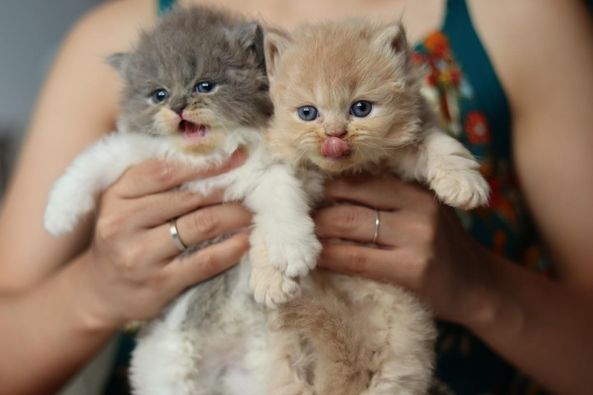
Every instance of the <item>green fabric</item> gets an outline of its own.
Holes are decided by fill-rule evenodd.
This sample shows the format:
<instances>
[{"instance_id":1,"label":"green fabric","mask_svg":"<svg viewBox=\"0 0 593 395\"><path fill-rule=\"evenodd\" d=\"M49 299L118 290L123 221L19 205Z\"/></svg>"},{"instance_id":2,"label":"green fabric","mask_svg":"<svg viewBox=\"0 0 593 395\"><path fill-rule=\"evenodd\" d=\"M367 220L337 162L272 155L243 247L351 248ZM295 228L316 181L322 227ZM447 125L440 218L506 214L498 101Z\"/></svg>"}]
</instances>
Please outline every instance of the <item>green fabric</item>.
<instances>
[{"instance_id":1,"label":"green fabric","mask_svg":"<svg viewBox=\"0 0 593 395\"><path fill-rule=\"evenodd\" d=\"M465 0L448 0L445 19L442 31L447 37L458 62L467 78L473 83L476 104L482 109L489 121L491 129L498 132L493 136L492 147L495 151L507 157L511 158L511 141L510 137L511 121L508 101L487 54L474 28L468 8Z\"/></svg>"},{"instance_id":2,"label":"green fabric","mask_svg":"<svg viewBox=\"0 0 593 395\"><path fill-rule=\"evenodd\" d=\"M174 0L158 0L158 14L161 15L165 14L167 12L174 6L176 1Z\"/></svg>"},{"instance_id":3,"label":"green fabric","mask_svg":"<svg viewBox=\"0 0 593 395\"><path fill-rule=\"evenodd\" d=\"M130 384L128 380L129 373L129 369L132 353L135 347L135 335L128 332L122 332L116 336L118 336L117 352L113 363L113 367L103 392L104 395L126 395L131 394Z\"/></svg>"}]
</instances>

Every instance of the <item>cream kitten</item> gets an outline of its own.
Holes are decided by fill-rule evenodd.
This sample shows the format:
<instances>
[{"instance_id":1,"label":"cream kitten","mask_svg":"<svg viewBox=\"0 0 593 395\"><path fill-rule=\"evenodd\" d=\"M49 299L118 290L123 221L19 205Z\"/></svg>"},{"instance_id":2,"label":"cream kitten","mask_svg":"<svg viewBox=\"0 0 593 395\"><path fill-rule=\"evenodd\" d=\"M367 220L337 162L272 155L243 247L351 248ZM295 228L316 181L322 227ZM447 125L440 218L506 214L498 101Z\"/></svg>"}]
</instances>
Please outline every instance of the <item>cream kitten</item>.
<instances>
[{"instance_id":1,"label":"cream kitten","mask_svg":"<svg viewBox=\"0 0 593 395\"><path fill-rule=\"evenodd\" d=\"M309 204L299 181L291 168L272 158L263 143L262 135L272 111L265 69L262 32L258 25L218 11L201 7L171 12L152 31L144 33L132 53L113 55L111 62L120 72L124 81L122 109L117 132L102 139L77 157L51 191L44 224L50 233L58 235L73 231L82 215L94 210L100 193L119 178L127 168L150 158L181 162L201 169L223 163L238 147L247 150L250 156L242 166L222 175L189 183L182 187L205 194L214 189L225 188L224 201L240 200L255 213L250 255L256 263L251 282L257 301L273 306L293 298L299 291L298 277L306 274L315 264L320 248L309 213ZM135 393L146 395L221 394L260 395L266 391L267 354L265 348L266 319L263 308L255 304L249 286L250 265L245 258L242 264L185 292L160 316L141 331L131 364L131 381Z\"/></svg>"},{"instance_id":2,"label":"cream kitten","mask_svg":"<svg viewBox=\"0 0 593 395\"><path fill-rule=\"evenodd\" d=\"M377 25L357 20L302 27L289 34L271 29L266 35L265 49L271 96L275 111L268 137L277 154L292 163L307 182L311 193L319 200L322 180L339 175L357 173L389 174L423 183L433 190L439 199L452 206L469 209L487 203L488 186L478 171L478 163L461 144L438 128L419 89L419 81L410 62L410 52L401 24ZM304 296L280 307L272 320L274 331L269 335L275 347L277 372L271 394L422 394L427 391L432 373L434 329L431 315L417 299L400 288L360 278L318 271L303 281Z\"/></svg>"}]
</instances>

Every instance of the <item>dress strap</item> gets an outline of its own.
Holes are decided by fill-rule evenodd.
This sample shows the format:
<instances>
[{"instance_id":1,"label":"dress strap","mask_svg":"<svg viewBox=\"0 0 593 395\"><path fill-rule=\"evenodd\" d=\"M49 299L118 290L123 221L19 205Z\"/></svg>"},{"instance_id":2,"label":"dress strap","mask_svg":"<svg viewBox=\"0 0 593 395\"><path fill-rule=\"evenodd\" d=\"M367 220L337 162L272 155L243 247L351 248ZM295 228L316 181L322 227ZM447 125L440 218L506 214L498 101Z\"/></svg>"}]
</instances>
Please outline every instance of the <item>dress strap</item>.
<instances>
[{"instance_id":1,"label":"dress strap","mask_svg":"<svg viewBox=\"0 0 593 395\"><path fill-rule=\"evenodd\" d=\"M510 131L511 119L510 109L506 95L487 53L473 25L470 12L466 0L447 0L446 9L446 14L442 31L447 36L450 45L464 73L474 85L476 98L486 113L492 130L499 131ZM493 147L497 152L510 155L511 140L510 133L503 133L499 132L493 142Z\"/></svg>"},{"instance_id":2,"label":"dress strap","mask_svg":"<svg viewBox=\"0 0 593 395\"><path fill-rule=\"evenodd\" d=\"M158 0L157 4L158 8L158 15L161 16L167 13L175 4L175 0Z\"/></svg>"}]
</instances>

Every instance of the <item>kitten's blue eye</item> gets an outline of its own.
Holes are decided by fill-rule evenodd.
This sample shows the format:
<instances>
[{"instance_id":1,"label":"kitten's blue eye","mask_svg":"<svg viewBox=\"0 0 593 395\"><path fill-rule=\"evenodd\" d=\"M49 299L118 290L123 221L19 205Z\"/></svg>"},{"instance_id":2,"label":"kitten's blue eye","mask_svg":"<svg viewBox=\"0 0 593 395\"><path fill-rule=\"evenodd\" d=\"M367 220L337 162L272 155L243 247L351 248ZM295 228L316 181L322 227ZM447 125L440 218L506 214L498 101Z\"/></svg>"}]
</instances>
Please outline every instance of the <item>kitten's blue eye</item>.
<instances>
[{"instance_id":1,"label":"kitten's blue eye","mask_svg":"<svg viewBox=\"0 0 593 395\"><path fill-rule=\"evenodd\" d=\"M318 116L318 111L316 107L308 105L304 106L302 106L297 109L298 116L303 120L306 121L311 121L315 120Z\"/></svg>"},{"instance_id":2,"label":"kitten's blue eye","mask_svg":"<svg viewBox=\"0 0 593 395\"><path fill-rule=\"evenodd\" d=\"M212 91L216 86L216 83L208 81L204 81L197 83L194 89L196 92L201 93L208 93Z\"/></svg>"},{"instance_id":3,"label":"kitten's blue eye","mask_svg":"<svg viewBox=\"0 0 593 395\"><path fill-rule=\"evenodd\" d=\"M166 100L169 96L169 94L167 90L163 89L158 89L153 92L152 92L150 96L151 100L155 103L160 103Z\"/></svg>"},{"instance_id":4,"label":"kitten's blue eye","mask_svg":"<svg viewBox=\"0 0 593 395\"><path fill-rule=\"evenodd\" d=\"M363 100L353 103L350 109L350 114L351 114L356 117L365 117L369 115L372 109L372 103L368 101L364 100Z\"/></svg>"}]
</instances>

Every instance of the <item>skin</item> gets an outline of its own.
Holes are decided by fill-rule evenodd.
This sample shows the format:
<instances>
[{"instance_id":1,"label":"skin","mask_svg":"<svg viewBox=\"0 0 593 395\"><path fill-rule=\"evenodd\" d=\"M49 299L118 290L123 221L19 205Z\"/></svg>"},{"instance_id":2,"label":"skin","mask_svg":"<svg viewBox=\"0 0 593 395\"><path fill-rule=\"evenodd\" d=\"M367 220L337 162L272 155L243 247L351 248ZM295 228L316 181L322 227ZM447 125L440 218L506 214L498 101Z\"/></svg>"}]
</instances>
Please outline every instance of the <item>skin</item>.
<instances>
[{"instance_id":1,"label":"skin","mask_svg":"<svg viewBox=\"0 0 593 395\"><path fill-rule=\"evenodd\" d=\"M587 181L593 168L593 113L588 108L593 100L593 30L584 6L578 0L540 0L485 2L469 0L473 20L509 98L513 115L513 153L521 188L558 273L557 281L544 279L489 253L464 233L449 209L438 204L425 189L393 179L340 180L328 187L328 198L352 202L316 212L319 236L366 242L373 236L375 208L381 209L380 249L327 242L319 264L328 269L357 274L408 287L429 303L440 317L464 325L519 368L556 393L585 394L593 384L593 343L588 341L593 330L593 245L588 238L593 232L593 184ZM250 222L250 214L238 204L220 204L220 192L207 196L190 196L170 190L186 180L208 176L150 161L131 169L103 194L99 211L71 235L54 240L41 227L48 188L80 150L115 127L119 81L116 74L102 61L109 54L126 50L134 41L139 28L150 28L156 19L153 0L108 1L80 20L66 39L39 98L21 156L0 212L0 325L2 329L0 374L3 390L11 394L53 393L128 320L150 318L183 288L203 280L231 266L249 246L243 232L186 260L178 259L167 229L169 219L179 217L178 228L183 239L189 244L241 228ZM363 14L371 16L400 15L404 7L410 41L415 41L439 26L444 4L443 0L413 1L286 1L283 8L268 0L226 1L216 2L288 28L302 21ZM240 153L230 166L241 164ZM79 99L92 91L92 100Z\"/></svg>"}]
</instances>

